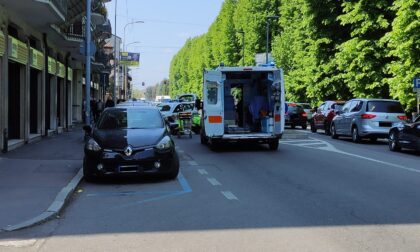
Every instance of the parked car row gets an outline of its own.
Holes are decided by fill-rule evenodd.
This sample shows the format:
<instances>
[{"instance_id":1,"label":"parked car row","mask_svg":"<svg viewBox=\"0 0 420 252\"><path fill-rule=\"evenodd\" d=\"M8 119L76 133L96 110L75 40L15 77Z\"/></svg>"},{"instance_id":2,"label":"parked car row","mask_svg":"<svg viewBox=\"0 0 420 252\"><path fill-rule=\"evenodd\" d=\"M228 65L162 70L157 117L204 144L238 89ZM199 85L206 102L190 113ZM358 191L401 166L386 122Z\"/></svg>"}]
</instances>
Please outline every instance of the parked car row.
<instances>
[{"instance_id":1,"label":"parked car row","mask_svg":"<svg viewBox=\"0 0 420 252\"><path fill-rule=\"evenodd\" d=\"M405 148L420 150L420 126L419 117L415 118L410 124L403 108L399 101L386 99L353 99L348 101L326 101L314 110L311 118L309 122L313 133L320 129L324 130L326 135L330 135L334 139L341 137L351 137L353 142L358 143L364 139L368 139L374 143L379 138L387 138L389 141L389 146L390 150L395 151Z\"/></svg>"}]
</instances>

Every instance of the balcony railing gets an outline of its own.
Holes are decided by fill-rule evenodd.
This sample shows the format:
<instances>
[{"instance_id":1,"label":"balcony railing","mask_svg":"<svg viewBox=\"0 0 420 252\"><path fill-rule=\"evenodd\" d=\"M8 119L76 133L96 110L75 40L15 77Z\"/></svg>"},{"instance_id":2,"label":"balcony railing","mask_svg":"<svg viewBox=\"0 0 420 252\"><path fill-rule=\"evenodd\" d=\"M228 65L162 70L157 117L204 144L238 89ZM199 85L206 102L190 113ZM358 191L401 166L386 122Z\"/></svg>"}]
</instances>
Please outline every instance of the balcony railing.
<instances>
[{"instance_id":1,"label":"balcony railing","mask_svg":"<svg viewBox=\"0 0 420 252\"><path fill-rule=\"evenodd\" d=\"M71 24L67 29L65 32L68 37L71 38L80 40L84 40L85 38L85 28L83 24L81 23L77 23L75 24Z\"/></svg>"}]
</instances>

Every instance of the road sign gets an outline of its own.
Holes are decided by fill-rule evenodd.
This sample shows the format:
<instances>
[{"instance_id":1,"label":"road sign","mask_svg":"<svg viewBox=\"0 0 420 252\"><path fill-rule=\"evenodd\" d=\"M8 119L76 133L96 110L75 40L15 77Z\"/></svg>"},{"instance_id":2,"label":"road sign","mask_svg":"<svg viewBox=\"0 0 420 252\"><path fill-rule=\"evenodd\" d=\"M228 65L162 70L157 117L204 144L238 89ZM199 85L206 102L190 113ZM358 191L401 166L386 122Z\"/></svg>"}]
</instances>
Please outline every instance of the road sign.
<instances>
[{"instance_id":1,"label":"road sign","mask_svg":"<svg viewBox=\"0 0 420 252\"><path fill-rule=\"evenodd\" d=\"M122 52L121 55L120 63L121 65L132 66L139 66L140 54L140 53Z\"/></svg>"},{"instance_id":2,"label":"road sign","mask_svg":"<svg viewBox=\"0 0 420 252\"><path fill-rule=\"evenodd\" d=\"M413 80L414 89L420 89L420 77L415 77Z\"/></svg>"}]
</instances>

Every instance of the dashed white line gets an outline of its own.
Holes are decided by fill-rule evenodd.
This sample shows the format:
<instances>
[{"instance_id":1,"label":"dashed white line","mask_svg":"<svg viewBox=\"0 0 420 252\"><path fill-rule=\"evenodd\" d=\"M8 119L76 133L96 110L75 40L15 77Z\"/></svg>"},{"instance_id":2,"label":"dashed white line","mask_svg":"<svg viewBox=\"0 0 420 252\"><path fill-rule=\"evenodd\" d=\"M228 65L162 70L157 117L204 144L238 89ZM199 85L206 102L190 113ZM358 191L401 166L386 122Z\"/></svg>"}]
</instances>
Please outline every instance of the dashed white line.
<instances>
[{"instance_id":1,"label":"dashed white line","mask_svg":"<svg viewBox=\"0 0 420 252\"><path fill-rule=\"evenodd\" d=\"M208 181L214 186L219 186L222 184L218 181L216 180L218 179L213 178L207 178Z\"/></svg>"},{"instance_id":2,"label":"dashed white line","mask_svg":"<svg viewBox=\"0 0 420 252\"><path fill-rule=\"evenodd\" d=\"M192 160L193 161L188 161L188 164L192 166L198 166L198 163L196 161Z\"/></svg>"},{"instance_id":3,"label":"dashed white line","mask_svg":"<svg viewBox=\"0 0 420 252\"><path fill-rule=\"evenodd\" d=\"M280 143L289 143L304 142L311 142L314 140L308 139L300 139L302 140L296 139L292 139L294 140L280 140Z\"/></svg>"},{"instance_id":4,"label":"dashed white line","mask_svg":"<svg viewBox=\"0 0 420 252\"><path fill-rule=\"evenodd\" d=\"M229 200L238 200L238 199L232 192L228 191L221 191L222 194Z\"/></svg>"},{"instance_id":5,"label":"dashed white line","mask_svg":"<svg viewBox=\"0 0 420 252\"><path fill-rule=\"evenodd\" d=\"M198 172L202 175L206 175L209 173L204 169L198 169Z\"/></svg>"}]
</instances>

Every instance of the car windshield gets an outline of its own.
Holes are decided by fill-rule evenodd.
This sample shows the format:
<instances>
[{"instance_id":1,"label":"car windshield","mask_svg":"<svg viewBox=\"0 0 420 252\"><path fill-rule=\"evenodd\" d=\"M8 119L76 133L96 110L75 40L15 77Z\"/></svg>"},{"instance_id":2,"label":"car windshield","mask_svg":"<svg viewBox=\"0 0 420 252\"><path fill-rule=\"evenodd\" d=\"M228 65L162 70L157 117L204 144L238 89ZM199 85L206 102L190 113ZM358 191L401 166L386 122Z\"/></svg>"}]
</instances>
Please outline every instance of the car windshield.
<instances>
[{"instance_id":1,"label":"car windshield","mask_svg":"<svg viewBox=\"0 0 420 252\"><path fill-rule=\"evenodd\" d=\"M304 108L302 109L311 109L311 106L308 104L298 104Z\"/></svg>"},{"instance_id":2,"label":"car windshield","mask_svg":"<svg viewBox=\"0 0 420 252\"><path fill-rule=\"evenodd\" d=\"M337 110L341 110L344 105L345 104L337 103L332 105L332 109Z\"/></svg>"},{"instance_id":3,"label":"car windshield","mask_svg":"<svg viewBox=\"0 0 420 252\"><path fill-rule=\"evenodd\" d=\"M192 95L182 95L184 96L180 96L179 99L180 102L193 102L194 100L194 96Z\"/></svg>"},{"instance_id":4,"label":"car windshield","mask_svg":"<svg viewBox=\"0 0 420 252\"><path fill-rule=\"evenodd\" d=\"M97 127L99 129L142 129L163 128L163 123L162 118L159 111L151 109L126 109L122 108L118 109L106 110L103 114L99 119Z\"/></svg>"},{"instance_id":5,"label":"car windshield","mask_svg":"<svg viewBox=\"0 0 420 252\"><path fill-rule=\"evenodd\" d=\"M369 112L373 112L392 113L404 113L404 111L401 104L399 102L395 101L369 101L367 105L367 111Z\"/></svg>"},{"instance_id":6,"label":"car windshield","mask_svg":"<svg viewBox=\"0 0 420 252\"><path fill-rule=\"evenodd\" d=\"M160 105L158 106L160 110L160 111L165 112L170 111L171 110L171 106L169 105Z\"/></svg>"},{"instance_id":7,"label":"car windshield","mask_svg":"<svg viewBox=\"0 0 420 252\"><path fill-rule=\"evenodd\" d=\"M303 110L302 106L300 105L290 105L289 103L288 108L288 112L291 113L295 113L302 112Z\"/></svg>"}]
</instances>

